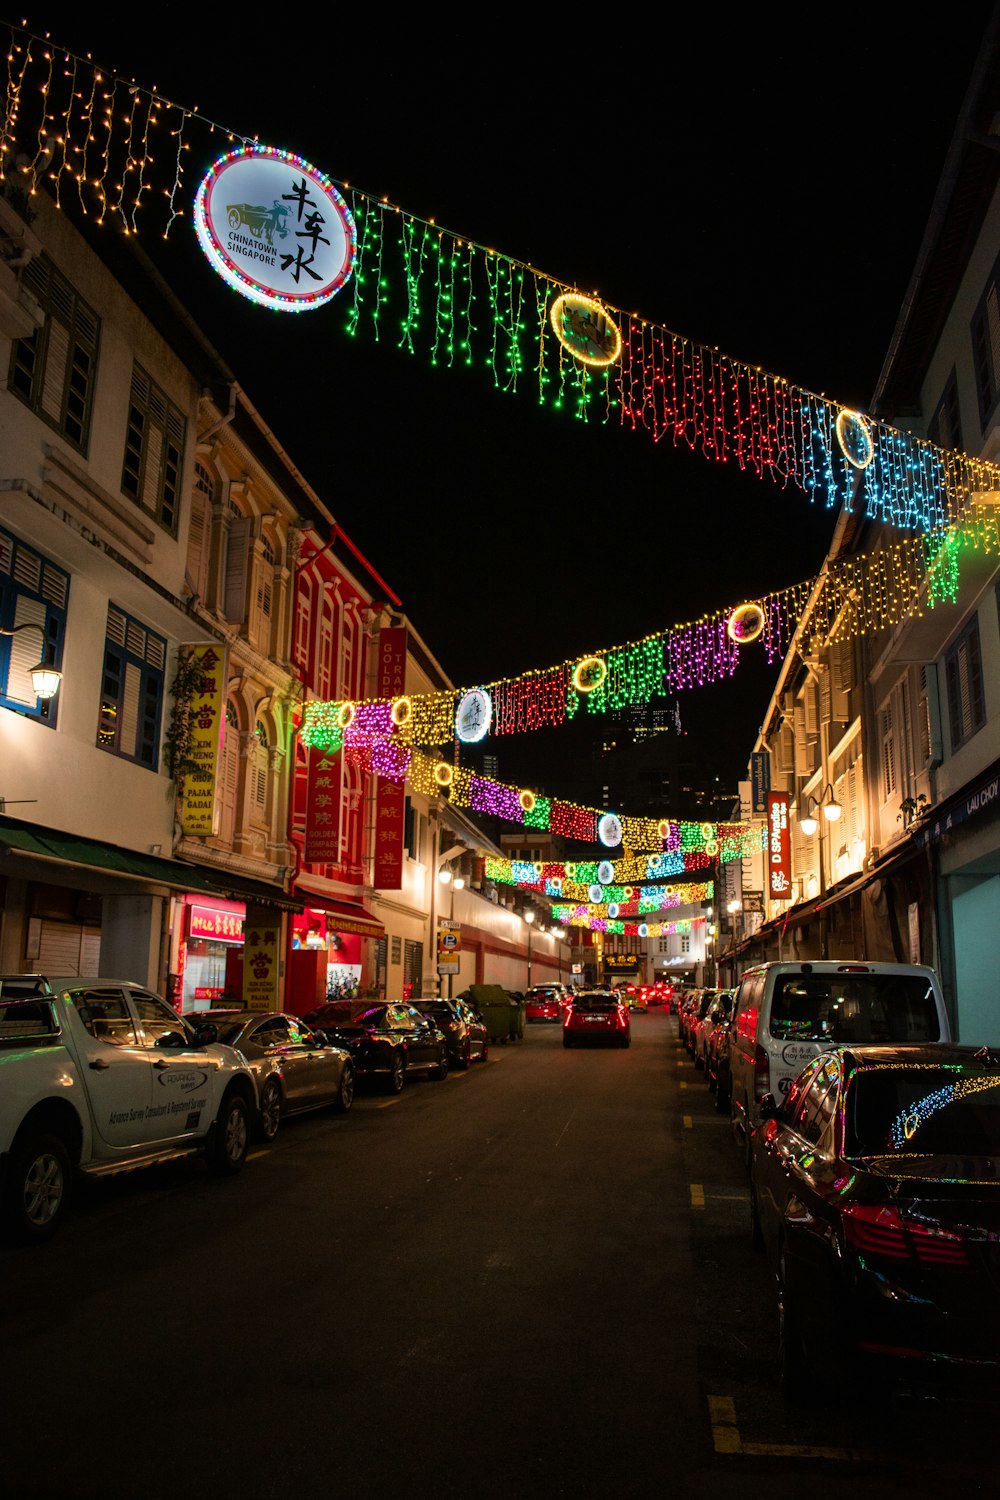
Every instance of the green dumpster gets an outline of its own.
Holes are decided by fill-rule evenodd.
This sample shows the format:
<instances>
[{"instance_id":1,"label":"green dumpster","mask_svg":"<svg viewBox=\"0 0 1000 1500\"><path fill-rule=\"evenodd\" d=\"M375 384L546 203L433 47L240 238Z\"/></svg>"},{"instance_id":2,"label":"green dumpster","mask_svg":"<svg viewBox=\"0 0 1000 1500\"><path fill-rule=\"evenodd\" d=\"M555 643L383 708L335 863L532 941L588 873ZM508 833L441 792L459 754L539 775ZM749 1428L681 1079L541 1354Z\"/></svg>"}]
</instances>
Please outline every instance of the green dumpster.
<instances>
[{"instance_id":1,"label":"green dumpster","mask_svg":"<svg viewBox=\"0 0 1000 1500\"><path fill-rule=\"evenodd\" d=\"M511 1003L507 992L499 985L474 984L469 987L473 1003L486 1023L490 1042L504 1044L511 1038Z\"/></svg>"},{"instance_id":2,"label":"green dumpster","mask_svg":"<svg viewBox=\"0 0 1000 1500\"><path fill-rule=\"evenodd\" d=\"M510 1010L510 1040L523 1040L525 1027L525 1001L509 996Z\"/></svg>"}]
</instances>

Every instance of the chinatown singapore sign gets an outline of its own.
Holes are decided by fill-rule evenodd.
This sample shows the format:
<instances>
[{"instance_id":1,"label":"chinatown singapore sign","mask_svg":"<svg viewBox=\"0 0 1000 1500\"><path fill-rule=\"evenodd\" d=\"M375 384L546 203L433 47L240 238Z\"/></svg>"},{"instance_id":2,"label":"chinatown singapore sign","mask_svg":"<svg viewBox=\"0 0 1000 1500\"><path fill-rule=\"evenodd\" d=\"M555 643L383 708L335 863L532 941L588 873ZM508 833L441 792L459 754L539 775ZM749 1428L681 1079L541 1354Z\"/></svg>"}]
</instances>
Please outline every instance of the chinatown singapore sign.
<instances>
[{"instance_id":1,"label":"chinatown singapore sign","mask_svg":"<svg viewBox=\"0 0 1000 1500\"><path fill-rule=\"evenodd\" d=\"M253 301L280 311L306 311L326 304L351 276L356 246L355 222L343 198L325 174L292 153L255 144L239 147L216 161L203 179L195 201L194 223L199 242L212 265L230 286Z\"/></svg>"}]
</instances>

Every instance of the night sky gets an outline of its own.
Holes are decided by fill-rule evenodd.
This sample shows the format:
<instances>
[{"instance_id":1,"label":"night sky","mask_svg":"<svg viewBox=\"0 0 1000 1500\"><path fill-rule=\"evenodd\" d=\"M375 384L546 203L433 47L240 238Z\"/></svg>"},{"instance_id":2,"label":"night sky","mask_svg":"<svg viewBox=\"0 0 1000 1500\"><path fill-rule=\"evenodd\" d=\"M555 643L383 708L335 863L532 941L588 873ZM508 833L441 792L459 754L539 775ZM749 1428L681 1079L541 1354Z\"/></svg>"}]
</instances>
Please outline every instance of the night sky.
<instances>
[{"instance_id":1,"label":"night sky","mask_svg":"<svg viewBox=\"0 0 1000 1500\"><path fill-rule=\"evenodd\" d=\"M565 10L528 15L519 8L390 13L372 6L370 26L321 7L285 8L285 28L253 26L262 9L174 5L136 36L86 6L28 12L28 27L235 131L299 153L332 176L674 330L855 408L868 406L896 320L991 5L964 2L945 25L921 30L911 9L885 4L831 13L780 3L732 17L717 7L664 7L659 20L620 34L567 27ZM297 465L390 586L451 678L465 687L625 642L816 574L836 520L802 496L637 433L539 409L531 391L500 395L479 372L438 369L387 339L347 338L339 304L291 318L244 303L213 274L185 224L157 252L158 262ZM748 655L735 681L682 696L681 720L732 784L743 771L776 674ZM200 132L187 166L190 193L225 141Z\"/></svg>"}]
</instances>

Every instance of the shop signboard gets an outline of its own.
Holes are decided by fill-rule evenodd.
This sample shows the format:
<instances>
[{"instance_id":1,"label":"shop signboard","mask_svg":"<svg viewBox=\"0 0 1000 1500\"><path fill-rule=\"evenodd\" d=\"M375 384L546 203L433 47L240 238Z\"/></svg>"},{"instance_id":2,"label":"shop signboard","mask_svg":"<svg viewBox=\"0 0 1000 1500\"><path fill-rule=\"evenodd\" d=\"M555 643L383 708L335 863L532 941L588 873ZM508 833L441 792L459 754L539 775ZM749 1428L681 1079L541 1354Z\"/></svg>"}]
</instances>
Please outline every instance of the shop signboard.
<instances>
[{"instance_id":1,"label":"shop signboard","mask_svg":"<svg viewBox=\"0 0 1000 1500\"><path fill-rule=\"evenodd\" d=\"M766 795L768 887L769 894L772 900L788 901L791 897L791 855L789 822L788 818L789 800L787 793L771 791Z\"/></svg>"},{"instance_id":2,"label":"shop signboard","mask_svg":"<svg viewBox=\"0 0 1000 1500\"><path fill-rule=\"evenodd\" d=\"M214 835L217 830L218 806L218 787L223 737L225 730L224 707L227 673L226 650L217 643L200 643L182 648L182 655L189 655L194 671L194 688L190 701L190 740L187 755L195 768L185 775L181 821L184 834L204 837Z\"/></svg>"},{"instance_id":3,"label":"shop signboard","mask_svg":"<svg viewBox=\"0 0 1000 1500\"><path fill-rule=\"evenodd\" d=\"M768 752L751 752L750 764L751 780L751 801L753 816L765 815L767 808L767 795L770 789L770 757Z\"/></svg>"},{"instance_id":4,"label":"shop signboard","mask_svg":"<svg viewBox=\"0 0 1000 1500\"><path fill-rule=\"evenodd\" d=\"M244 918L242 910L232 910L193 904L189 908L188 936L192 938L202 938L214 941L241 944L244 940Z\"/></svg>"},{"instance_id":5,"label":"shop signboard","mask_svg":"<svg viewBox=\"0 0 1000 1500\"><path fill-rule=\"evenodd\" d=\"M340 824L342 763L341 752L331 755L321 748L310 747L308 751L304 862L308 865L335 864L340 862Z\"/></svg>"},{"instance_id":6,"label":"shop signboard","mask_svg":"<svg viewBox=\"0 0 1000 1500\"><path fill-rule=\"evenodd\" d=\"M374 885L378 890L401 890L405 829L405 790L402 784L379 775L377 782L375 818L375 860ZM378 697L396 702L404 696L407 647L407 632L405 627L385 627L379 632L378 655Z\"/></svg>"},{"instance_id":7,"label":"shop signboard","mask_svg":"<svg viewBox=\"0 0 1000 1500\"><path fill-rule=\"evenodd\" d=\"M270 908L249 906L247 910L243 972L243 1002L246 1009L266 1012L278 1009L279 950L281 921L278 914Z\"/></svg>"}]
</instances>

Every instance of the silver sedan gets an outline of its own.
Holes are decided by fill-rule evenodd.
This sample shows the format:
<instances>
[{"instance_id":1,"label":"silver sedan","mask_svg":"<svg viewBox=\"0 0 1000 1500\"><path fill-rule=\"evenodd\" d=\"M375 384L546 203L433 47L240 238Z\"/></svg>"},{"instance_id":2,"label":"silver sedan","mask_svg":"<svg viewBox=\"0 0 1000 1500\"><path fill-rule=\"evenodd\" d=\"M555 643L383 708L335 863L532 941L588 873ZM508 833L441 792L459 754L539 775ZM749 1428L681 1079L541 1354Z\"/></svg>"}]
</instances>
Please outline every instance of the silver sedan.
<instances>
[{"instance_id":1,"label":"silver sedan","mask_svg":"<svg viewBox=\"0 0 1000 1500\"><path fill-rule=\"evenodd\" d=\"M331 1105L345 1113L353 1103L355 1084L354 1066L347 1050L325 1044L296 1015L227 1010L193 1012L189 1018L196 1024L214 1024L218 1041L239 1050L245 1056L257 1084L260 1112L260 1131L266 1140L273 1139L284 1116Z\"/></svg>"}]
</instances>

